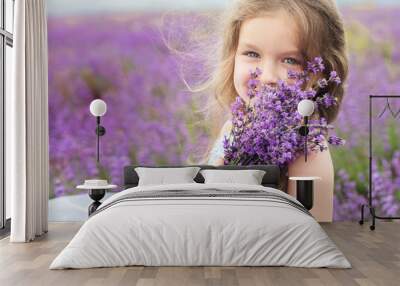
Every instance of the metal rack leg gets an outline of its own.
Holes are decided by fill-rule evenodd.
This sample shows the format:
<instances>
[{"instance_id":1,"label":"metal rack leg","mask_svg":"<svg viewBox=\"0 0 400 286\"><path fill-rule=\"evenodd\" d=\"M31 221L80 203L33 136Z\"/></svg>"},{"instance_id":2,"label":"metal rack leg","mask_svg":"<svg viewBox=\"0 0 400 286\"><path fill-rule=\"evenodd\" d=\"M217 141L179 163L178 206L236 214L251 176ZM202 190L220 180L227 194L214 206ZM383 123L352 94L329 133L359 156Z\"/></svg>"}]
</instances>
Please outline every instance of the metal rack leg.
<instances>
[{"instance_id":1,"label":"metal rack leg","mask_svg":"<svg viewBox=\"0 0 400 286\"><path fill-rule=\"evenodd\" d=\"M376 219L375 215L375 211L373 207L370 207L370 211L372 218L372 225L370 225L370 230L375 230L375 217Z\"/></svg>"},{"instance_id":2,"label":"metal rack leg","mask_svg":"<svg viewBox=\"0 0 400 286\"><path fill-rule=\"evenodd\" d=\"M362 206L361 204L361 218L359 222L360 225L363 225L364 221L364 205L365 207L364 203Z\"/></svg>"},{"instance_id":3,"label":"metal rack leg","mask_svg":"<svg viewBox=\"0 0 400 286\"><path fill-rule=\"evenodd\" d=\"M400 216L396 216L390 217L380 216L376 214L375 209L375 208L368 204L369 205L361 205L361 218L359 222L360 226L364 224L364 211L365 207L369 208L369 211L371 216L372 222L370 226L370 230L375 230L375 226L376 222L377 219L386 220L391 220L389 221L396 220L400 220Z\"/></svg>"},{"instance_id":4,"label":"metal rack leg","mask_svg":"<svg viewBox=\"0 0 400 286\"><path fill-rule=\"evenodd\" d=\"M375 212L375 208L370 205L361 205L361 218L359 222L360 225L363 225L364 223L364 211L365 207L368 207L372 220L372 224L370 226L370 230L375 230L375 221L377 217L376 218Z\"/></svg>"}]
</instances>

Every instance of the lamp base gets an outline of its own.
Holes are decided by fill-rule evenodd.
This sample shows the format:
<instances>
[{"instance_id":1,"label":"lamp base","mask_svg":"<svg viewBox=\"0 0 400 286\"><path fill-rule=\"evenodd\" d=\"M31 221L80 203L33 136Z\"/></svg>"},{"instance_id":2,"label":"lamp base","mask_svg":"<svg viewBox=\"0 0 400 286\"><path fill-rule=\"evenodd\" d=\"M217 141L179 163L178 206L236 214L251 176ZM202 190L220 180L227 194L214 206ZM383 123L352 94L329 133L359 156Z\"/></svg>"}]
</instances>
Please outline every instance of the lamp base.
<instances>
[{"instance_id":1,"label":"lamp base","mask_svg":"<svg viewBox=\"0 0 400 286\"><path fill-rule=\"evenodd\" d=\"M313 206L313 180L297 180L296 183L296 199L302 203L307 210L311 210Z\"/></svg>"},{"instance_id":2,"label":"lamp base","mask_svg":"<svg viewBox=\"0 0 400 286\"><path fill-rule=\"evenodd\" d=\"M88 215L90 216L101 204L100 200L104 197L106 190L104 189L90 189L89 192L89 197L95 201L89 206L88 211Z\"/></svg>"},{"instance_id":3,"label":"lamp base","mask_svg":"<svg viewBox=\"0 0 400 286\"><path fill-rule=\"evenodd\" d=\"M106 131L106 130L103 126L99 125L96 127L95 133L96 131L96 135L101 136L105 135Z\"/></svg>"},{"instance_id":4,"label":"lamp base","mask_svg":"<svg viewBox=\"0 0 400 286\"><path fill-rule=\"evenodd\" d=\"M302 136L307 136L309 132L309 128L306 126L304 125L300 127L299 130L299 134Z\"/></svg>"}]
</instances>

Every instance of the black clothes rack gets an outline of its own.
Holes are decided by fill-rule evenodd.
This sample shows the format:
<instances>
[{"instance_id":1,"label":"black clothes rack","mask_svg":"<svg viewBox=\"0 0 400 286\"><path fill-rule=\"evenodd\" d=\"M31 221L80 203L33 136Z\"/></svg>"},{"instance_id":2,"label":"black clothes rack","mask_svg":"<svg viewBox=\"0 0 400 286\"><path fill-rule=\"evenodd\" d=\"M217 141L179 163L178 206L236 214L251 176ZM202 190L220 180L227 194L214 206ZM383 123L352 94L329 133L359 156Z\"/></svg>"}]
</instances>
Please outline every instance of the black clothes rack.
<instances>
[{"instance_id":1,"label":"black clothes rack","mask_svg":"<svg viewBox=\"0 0 400 286\"><path fill-rule=\"evenodd\" d=\"M380 117L386 112L387 108L395 119L400 115L400 111L394 112L390 106L389 98L400 98L400 95L370 95L369 98L369 181L368 200L368 204L361 205L361 220L358 222L361 226L364 222L364 209L366 206L369 210L372 218L372 223L370 226L370 230L375 230L375 219L383 219L387 220L400 219L400 217L387 217L376 215L375 209L373 205L372 196L372 100L375 98L386 98L386 103L385 107L378 117Z\"/></svg>"}]
</instances>

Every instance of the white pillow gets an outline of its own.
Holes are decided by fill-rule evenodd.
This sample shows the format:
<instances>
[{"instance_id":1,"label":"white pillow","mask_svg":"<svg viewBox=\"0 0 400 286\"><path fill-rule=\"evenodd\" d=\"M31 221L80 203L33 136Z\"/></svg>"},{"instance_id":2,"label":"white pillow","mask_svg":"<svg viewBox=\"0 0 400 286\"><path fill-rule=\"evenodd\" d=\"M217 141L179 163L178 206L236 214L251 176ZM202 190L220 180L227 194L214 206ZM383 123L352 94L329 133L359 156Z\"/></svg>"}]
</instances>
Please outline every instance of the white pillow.
<instances>
[{"instance_id":1,"label":"white pillow","mask_svg":"<svg viewBox=\"0 0 400 286\"><path fill-rule=\"evenodd\" d=\"M227 183L244 184L257 185L261 185L264 176L266 172L262 170L252 170L254 169L246 170L223 170L208 169L200 171L205 180L205 184L212 183Z\"/></svg>"},{"instance_id":2,"label":"white pillow","mask_svg":"<svg viewBox=\"0 0 400 286\"><path fill-rule=\"evenodd\" d=\"M136 167L135 170L138 175L139 179L138 186L155 185L172 184L195 183L194 179L201 167L183 167L177 168L165 167L167 168L160 167L156 168L146 167Z\"/></svg>"}]
</instances>

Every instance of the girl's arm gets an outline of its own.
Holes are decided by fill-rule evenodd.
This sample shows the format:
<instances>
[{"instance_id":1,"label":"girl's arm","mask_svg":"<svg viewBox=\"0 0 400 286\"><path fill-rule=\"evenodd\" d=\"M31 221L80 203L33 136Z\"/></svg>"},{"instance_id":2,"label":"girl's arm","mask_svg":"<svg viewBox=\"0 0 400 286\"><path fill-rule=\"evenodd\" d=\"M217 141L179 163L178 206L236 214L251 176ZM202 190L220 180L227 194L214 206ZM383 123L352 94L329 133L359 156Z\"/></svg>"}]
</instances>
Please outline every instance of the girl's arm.
<instances>
[{"instance_id":1,"label":"girl's arm","mask_svg":"<svg viewBox=\"0 0 400 286\"><path fill-rule=\"evenodd\" d=\"M224 159L225 158L221 157L217 159L214 164L216 166L220 166L224 165Z\"/></svg>"},{"instance_id":2,"label":"girl's arm","mask_svg":"<svg viewBox=\"0 0 400 286\"><path fill-rule=\"evenodd\" d=\"M333 217L333 204L334 182L334 170L331 155L329 149L322 152L309 152L307 158L307 162L305 162L304 154L298 158L288 166L288 173L289 177L294 176L317 176L322 179L314 181L314 200L313 207L310 211L316 219L317 221L324 222L331 222ZM289 180L288 185L288 193L293 196L296 196L296 182ZM324 141L325 146L328 146L328 142Z\"/></svg>"}]
</instances>

